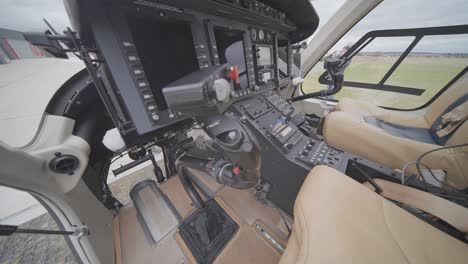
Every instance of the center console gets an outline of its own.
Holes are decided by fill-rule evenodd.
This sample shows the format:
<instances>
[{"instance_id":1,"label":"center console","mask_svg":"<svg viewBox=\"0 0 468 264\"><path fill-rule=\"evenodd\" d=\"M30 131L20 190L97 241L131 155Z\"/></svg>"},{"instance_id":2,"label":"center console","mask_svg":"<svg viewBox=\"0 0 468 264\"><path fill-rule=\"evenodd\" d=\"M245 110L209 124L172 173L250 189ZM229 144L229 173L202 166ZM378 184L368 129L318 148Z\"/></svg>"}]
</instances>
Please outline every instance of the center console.
<instances>
[{"instance_id":1,"label":"center console","mask_svg":"<svg viewBox=\"0 0 468 264\"><path fill-rule=\"evenodd\" d=\"M335 148L327 144L315 134L306 134L298 127L305 121L304 113L298 111L274 90L269 90L234 104L228 111L232 111L232 114L239 116L239 119L254 130L257 136L262 143L262 162L261 184L257 190L267 200L278 206L287 213L292 213L294 201L303 181L313 166L320 165L325 165L336 169L361 182L368 181L361 171L373 177L378 177L394 181L400 177L398 173L388 168L353 154ZM361 168L357 169L352 164L356 164Z\"/></svg>"}]
</instances>

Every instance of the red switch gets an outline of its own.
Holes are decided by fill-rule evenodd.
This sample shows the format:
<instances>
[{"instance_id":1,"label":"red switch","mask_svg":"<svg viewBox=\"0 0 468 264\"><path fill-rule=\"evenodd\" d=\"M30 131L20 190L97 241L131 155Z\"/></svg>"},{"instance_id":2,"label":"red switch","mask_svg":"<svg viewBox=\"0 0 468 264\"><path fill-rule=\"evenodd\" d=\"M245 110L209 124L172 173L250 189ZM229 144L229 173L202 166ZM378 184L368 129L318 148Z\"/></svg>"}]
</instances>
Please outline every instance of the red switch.
<instances>
[{"instance_id":1,"label":"red switch","mask_svg":"<svg viewBox=\"0 0 468 264\"><path fill-rule=\"evenodd\" d=\"M241 172L241 171L240 167L236 166L232 169L232 171L235 175L239 175Z\"/></svg>"},{"instance_id":2,"label":"red switch","mask_svg":"<svg viewBox=\"0 0 468 264\"><path fill-rule=\"evenodd\" d=\"M229 73L229 78L235 82L236 84L240 84L240 80L239 76L238 69L237 65L232 67L230 72Z\"/></svg>"}]
</instances>

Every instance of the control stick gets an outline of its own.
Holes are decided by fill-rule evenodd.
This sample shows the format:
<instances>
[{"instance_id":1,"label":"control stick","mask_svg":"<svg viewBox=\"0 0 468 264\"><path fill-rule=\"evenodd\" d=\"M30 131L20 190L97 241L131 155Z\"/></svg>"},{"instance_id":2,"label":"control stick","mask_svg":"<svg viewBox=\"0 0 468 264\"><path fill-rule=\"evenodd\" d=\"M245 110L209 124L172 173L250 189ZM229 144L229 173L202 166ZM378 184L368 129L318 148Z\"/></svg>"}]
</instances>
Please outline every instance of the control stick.
<instances>
[{"instance_id":1,"label":"control stick","mask_svg":"<svg viewBox=\"0 0 468 264\"><path fill-rule=\"evenodd\" d=\"M252 187L245 183L243 175L244 173L242 168L234 165L223 159L213 159L213 160L194 157L189 155L179 157L175 164L179 177L184 188L190 198L198 209L204 209L205 204L197 191L194 187L190 178L191 173L190 169L202 170L215 179L218 183L234 187L241 188Z\"/></svg>"},{"instance_id":2,"label":"control stick","mask_svg":"<svg viewBox=\"0 0 468 264\"><path fill-rule=\"evenodd\" d=\"M299 101L311 98L318 97L322 97L332 95L338 93L342 89L344 80L344 75L342 67L345 63L345 59L333 58L327 58L324 63L324 67L328 73L332 80L334 86L333 89L324 89L320 91L299 96L292 98L291 102Z\"/></svg>"}]
</instances>

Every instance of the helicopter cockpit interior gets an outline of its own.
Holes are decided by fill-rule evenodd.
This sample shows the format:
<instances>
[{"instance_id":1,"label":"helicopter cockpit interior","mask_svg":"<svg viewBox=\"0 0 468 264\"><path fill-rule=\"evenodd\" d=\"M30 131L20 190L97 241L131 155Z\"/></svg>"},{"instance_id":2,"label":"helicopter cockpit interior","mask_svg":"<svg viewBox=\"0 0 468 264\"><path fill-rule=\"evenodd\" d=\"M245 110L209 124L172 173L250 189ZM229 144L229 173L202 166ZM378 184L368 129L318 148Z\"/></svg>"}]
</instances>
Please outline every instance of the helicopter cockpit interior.
<instances>
[{"instance_id":1,"label":"helicopter cockpit interior","mask_svg":"<svg viewBox=\"0 0 468 264\"><path fill-rule=\"evenodd\" d=\"M103 263L237 263L322 263L327 262L376 263L423 263L432 258L458 263L467 262L468 202L467 123L467 79L461 77L420 116L350 100L341 100L331 112L305 112L301 101L338 93L343 86L344 72L341 68L359 47L355 46L342 58L329 58L324 61L324 67L334 89L303 95L297 94L301 81L301 51L305 46L303 42L317 30L319 19L310 0L204 0L194 1L172 0L66 0L65 4L73 27L62 34L50 31L45 35L28 35L29 40L37 45L46 43L51 52L73 52L87 67L71 79L67 88L60 89L46 108L47 114L73 119L72 135L83 139L89 147L82 155L55 151L47 166L55 175L70 174L77 184L83 182L111 217L112 229L98 235L91 216L82 222L89 226L89 248L95 248L96 259ZM130 193L132 203L124 205L114 198L106 182L111 159L126 152L134 161L112 172L117 175L148 161L154 163L153 175L135 185ZM433 173L422 166L444 170L447 178L429 182L417 175ZM164 156L164 169L159 167L149 149L155 145L161 148ZM416 166L406 171L402 167L413 160ZM201 131L202 137L191 137L193 130Z\"/></svg>"}]
</instances>

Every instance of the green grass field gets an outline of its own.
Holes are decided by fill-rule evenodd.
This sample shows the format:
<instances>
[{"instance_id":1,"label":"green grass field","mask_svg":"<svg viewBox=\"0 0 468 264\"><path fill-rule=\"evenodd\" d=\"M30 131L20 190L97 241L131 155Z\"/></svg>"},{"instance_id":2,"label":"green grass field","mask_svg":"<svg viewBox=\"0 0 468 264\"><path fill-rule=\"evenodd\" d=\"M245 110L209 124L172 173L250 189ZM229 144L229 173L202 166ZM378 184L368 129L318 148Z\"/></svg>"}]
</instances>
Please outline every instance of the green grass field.
<instances>
[{"instance_id":1,"label":"green grass field","mask_svg":"<svg viewBox=\"0 0 468 264\"><path fill-rule=\"evenodd\" d=\"M351 98L374 103L378 105L383 106L405 109L412 109L421 106L429 100L468 64L468 58L430 57L407 57L387 81L386 84L407 87L424 89L426 91L420 96L416 96L390 92L365 89L350 87L344 87L334 98L338 100L344 98ZM345 80L369 83L377 83L396 61L397 57L390 57L382 56L378 57L368 56L356 56L345 72ZM321 90L327 87L318 83L318 78L324 71L321 63L312 69L306 77L302 87L305 93Z\"/></svg>"}]
</instances>

